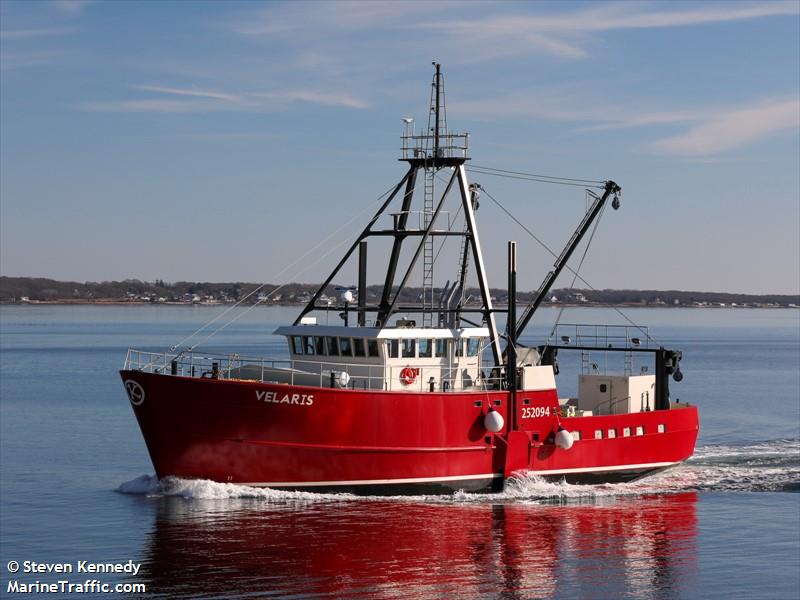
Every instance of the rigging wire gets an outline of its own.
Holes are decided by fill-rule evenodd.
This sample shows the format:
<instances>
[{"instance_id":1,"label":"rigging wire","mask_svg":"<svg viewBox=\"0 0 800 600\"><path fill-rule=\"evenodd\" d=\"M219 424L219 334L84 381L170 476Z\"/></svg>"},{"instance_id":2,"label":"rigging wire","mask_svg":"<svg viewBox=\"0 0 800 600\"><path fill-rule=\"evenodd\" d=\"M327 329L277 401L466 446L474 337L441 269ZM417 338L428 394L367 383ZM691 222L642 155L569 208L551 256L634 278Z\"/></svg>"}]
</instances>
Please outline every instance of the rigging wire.
<instances>
[{"instance_id":1,"label":"rigging wire","mask_svg":"<svg viewBox=\"0 0 800 600\"><path fill-rule=\"evenodd\" d=\"M580 261L576 269L576 273L569 288L570 290L574 289L577 278L584 262L606 207L606 205L604 205L597 217L586 245ZM548 342L552 339L555 333L566 306L563 305L559 307L559 311L555 320L550 334L548 338Z\"/></svg>"},{"instance_id":2,"label":"rigging wire","mask_svg":"<svg viewBox=\"0 0 800 600\"><path fill-rule=\"evenodd\" d=\"M569 178L557 176L552 176L540 174L536 174L502 169L479 165L471 165L471 167L500 172L518 175L558 180L577 182L582 182L602 184L606 182L602 180L596 180L580 178Z\"/></svg>"},{"instance_id":3,"label":"rigging wire","mask_svg":"<svg viewBox=\"0 0 800 600\"><path fill-rule=\"evenodd\" d=\"M221 325L204 338L187 350L191 350L203 343L247 314L257 306L268 300L271 295L288 285L289 284L281 284L263 298L251 305L249 307ZM332 246L323 254L318 257L318 258L299 270L294 272L296 274L301 274L317 264L330 255L334 251L349 241L349 238L343 238L340 242ZM298 262L296 260L292 266Z\"/></svg>"},{"instance_id":4,"label":"rigging wire","mask_svg":"<svg viewBox=\"0 0 800 600\"><path fill-rule=\"evenodd\" d=\"M460 203L458 209L450 222L449 222L447 231L450 232L459 216L463 207ZM448 238L444 237L441 242L433 260L434 265L438 258ZM435 177L441 181L439 182L448 183L448 180L437 173Z\"/></svg>"},{"instance_id":5,"label":"rigging wire","mask_svg":"<svg viewBox=\"0 0 800 600\"><path fill-rule=\"evenodd\" d=\"M531 237L553 256L557 258L559 256L552 250L518 219L495 198L481 185L482 191L508 216L516 223ZM655 344L659 343L650 335L648 331L636 323L631 319L617 307L610 307L616 312L627 322L638 330L649 340ZM589 289L596 292L598 291L595 287L588 283L576 270L572 269L569 265L565 265L565 269L569 271Z\"/></svg>"},{"instance_id":6,"label":"rigging wire","mask_svg":"<svg viewBox=\"0 0 800 600\"><path fill-rule=\"evenodd\" d=\"M529 173L518 171L514 171L478 165L470 165L466 170L481 174L517 179L564 185L570 185L580 187L593 187L602 188L604 181L587 179L570 178Z\"/></svg>"},{"instance_id":7,"label":"rigging wire","mask_svg":"<svg viewBox=\"0 0 800 600\"><path fill-rule=\"evenodd\" d=\"M377 198L375 202L368 205L362 210L307 251L273 277L278 278L295 267L299 263L307 257L315 252L337 234L358 219L386 197L397 185L391 187ZM263 283L248 293L242 298L211 320L203 325L194 332L169 348L169 351L173 351L195 337L269 284ZM192 346L185 348L178 356L193 349L223 329L227 324L213 331L209 336ZM265 301L276 292L288 284L282 284L254 304L242 314L246 314L249 310ZM332 251L344 242L340 242L299 272L303 272L311 266L315 265ZM228 324L239 319L241 315L228 322Z\"/></svg>"},{"instance_id":8,"label":"rigging wire","mask_svg":"<svg viewBox=\"0 0 800 600\"><path fill-rule=\"evenodd\" d=\"M590 247L606 207L603 206L594 224L581 258L577 267L576 267L572 282L569 288L570 290L574 289L575 283L578 277L578 275L587 256ZM547 343L553 338L562 316L566 308L566 305L561 305L550 333L547 339ZM508 338L508 325L507 323L505 337Z\"/></svg>"},{"instance_id":9,"label":"rigging wire","mask_svg":"<svg viewBox=\"0 0 800 600\"><path fill-rule=\"evenodd\" d=\"M542 183L564 185L584 188L587 187L594 187L598 189L602 189L602 186L598 184L578 183L562 181L556 181L525 176L513 175L481 170L471 167L466 170L476 174L493 176L528 181L532 181Z\"/></svg>"}]
</instances>

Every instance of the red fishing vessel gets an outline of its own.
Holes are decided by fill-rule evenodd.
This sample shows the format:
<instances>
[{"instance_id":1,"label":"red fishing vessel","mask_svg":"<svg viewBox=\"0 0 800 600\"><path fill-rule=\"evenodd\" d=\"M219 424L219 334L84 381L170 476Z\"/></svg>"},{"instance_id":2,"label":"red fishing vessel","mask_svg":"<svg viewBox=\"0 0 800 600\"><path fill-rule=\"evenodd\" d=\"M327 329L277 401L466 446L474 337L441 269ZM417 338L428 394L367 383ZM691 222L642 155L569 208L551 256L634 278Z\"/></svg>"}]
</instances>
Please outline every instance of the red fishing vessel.
<instances>
[{"instance_id":1,"label":"red fishing vessel","mask_svg":"<svg viewBox=\"0 0 800 600\"><path fill-rule=\"evenodd\" d=\"M500 490L507 479L522 471L573 482L608 482L632 480L678 464L692 455L699 425L696 407L670 400L668 377L681 381L680 352L655 345L647 329L639 326L557 325L549 339L536 347L523 347L517 342L576 248L609 201L618 209L621 188L612 181L586 183L592 204L530 303L516 316L516 243L508 242L508 307L496 308L490 293L475 214L481 187L467 180L468 134L447 130L442 74L436 64L427 131L418 135L407 118L401 158L409 168L293 323L274 332L287 341L289 360L198 354L192 347L156 353L130 349L121 375L158 477L175 476L274 488L365 493L420 493L459 490ZM367 291L367 242L371 237L390 241L383 291L371 303ZM569 350L580 354L577 396L564 398L557 393L558 353ZM432 278L440 245L452 239L459 244L456 278L437 289ZM332 307L324 293L348 262L357 262L358 285ZM422 271L422 294L417 303L404 303L401 293L414 273ZM621 373L603 373L594 358L598 353L621 357ZM332 309L342 314L342 325L318 324L314 313ZM481 300L472 303L466 293L468 277L476 278ZM506 315L505 333L499 333L495 316ZM443 209L447 202L455 202L457 219ZM634 369L645 355L653 364Z\"/></svg>"}]
</instances>

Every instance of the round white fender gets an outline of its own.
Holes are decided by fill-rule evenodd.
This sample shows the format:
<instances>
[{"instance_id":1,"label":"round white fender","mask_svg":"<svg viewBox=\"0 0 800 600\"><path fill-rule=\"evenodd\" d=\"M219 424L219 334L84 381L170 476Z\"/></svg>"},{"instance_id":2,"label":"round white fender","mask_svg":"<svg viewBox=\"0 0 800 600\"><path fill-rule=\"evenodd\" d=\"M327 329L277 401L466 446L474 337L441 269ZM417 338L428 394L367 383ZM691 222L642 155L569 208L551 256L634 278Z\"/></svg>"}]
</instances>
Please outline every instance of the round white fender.
<instances>
[{"instance_id":1,"label":"round white fender","mask_svg":"<svg viewBox=\"0 0 800 600\"><path fill-rule=\"evenodd\" d=\"M344 371L337 373L337 382L340 387L346 388L350 380L350 377L348 373Z\"/></svg>"},{"instance_id":2,"label":"round white fender","mask_svg":"<svg viewBox=\"0 0 800 600\"><path fill-rule=\"evenodd\" d=\"M563 450L568 450L573 446L574 440L572 434L561 426L559 425L558 431L555 436L555 443L557 447Z\"/></svg>"},{"instance_id":3,"label":"round white fender","mask_svg":"<svg viewBox=\"0 0 800 600\"><path fill-rule=\"evenodd\" d=\"M489 432L496 433L502 430L504 426L504 420L501 414L493 409L490 409L488 413L484 416L484 426Z\"/></svg>"}]
</instances>

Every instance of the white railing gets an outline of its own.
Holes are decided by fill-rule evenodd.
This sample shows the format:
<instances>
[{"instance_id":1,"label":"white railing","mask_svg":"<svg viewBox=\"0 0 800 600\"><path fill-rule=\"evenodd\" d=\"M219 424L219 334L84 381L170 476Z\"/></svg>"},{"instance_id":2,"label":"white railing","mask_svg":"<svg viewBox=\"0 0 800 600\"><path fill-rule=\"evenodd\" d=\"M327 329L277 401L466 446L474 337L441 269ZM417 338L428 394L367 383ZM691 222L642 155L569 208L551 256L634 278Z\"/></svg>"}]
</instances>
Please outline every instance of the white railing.
<instances>
[{"instance_id":1,"label":"white railing","mask_svg":"<svg viewBox=\"0 0 800 600\"><path fill-rule=\"evenodd\" d=\"M433 157L433 150L435 143L435 136L431 134L406 134L401 137L402 142L401 151L403 160L416 159L430 160L434 158L466 158L469 147L469 133L461 133L448 131L440 133L438 141L438 157Z\"/></svg>"},{"instance_id":2,"label":"white railing","mask_svg":"<svg viewBox=\"0 0 800 600\"><path fill-rule=\"evenodd\" d=\"M232 380L250 380L322 387L420 392L435 391L480 391L499 389L500 379L481 376L473 377L465 373L466 369L454 362L443 365L418 364L390 365L364 362L358 363L273 359L232 354L203 353L191 352L175 353L163 352L159 353L129 349L123 369L175 376ZM408 377L407 369L411 369L414 376Z\"/></svg>"}]
</instances>

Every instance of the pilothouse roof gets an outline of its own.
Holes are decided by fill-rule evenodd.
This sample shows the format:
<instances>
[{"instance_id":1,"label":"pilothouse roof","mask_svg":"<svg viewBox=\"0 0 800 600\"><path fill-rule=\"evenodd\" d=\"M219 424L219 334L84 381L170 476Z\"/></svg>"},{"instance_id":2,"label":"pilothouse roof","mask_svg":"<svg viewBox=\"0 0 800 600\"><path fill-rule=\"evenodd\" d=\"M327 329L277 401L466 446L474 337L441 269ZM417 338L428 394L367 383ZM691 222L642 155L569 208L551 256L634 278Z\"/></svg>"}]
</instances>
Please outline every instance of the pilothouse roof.
<instances>
[{"instance_id":1,"label":"pilothouse roof","mask_svg":"<svg viewBox=\"0 0 800 600\"><path fill-rule=\"evenodd\" d=\"M275 335L294 336L331 336L377 339L397 339L412 338L435 339L453 339L483 337L489 337L489 329L485 327L475 327L454 329L446 328L394 327L377 328L371 327L353 327L322 325L294 325L280 327L273 332Z\"/></svg>"}]
</instances>

